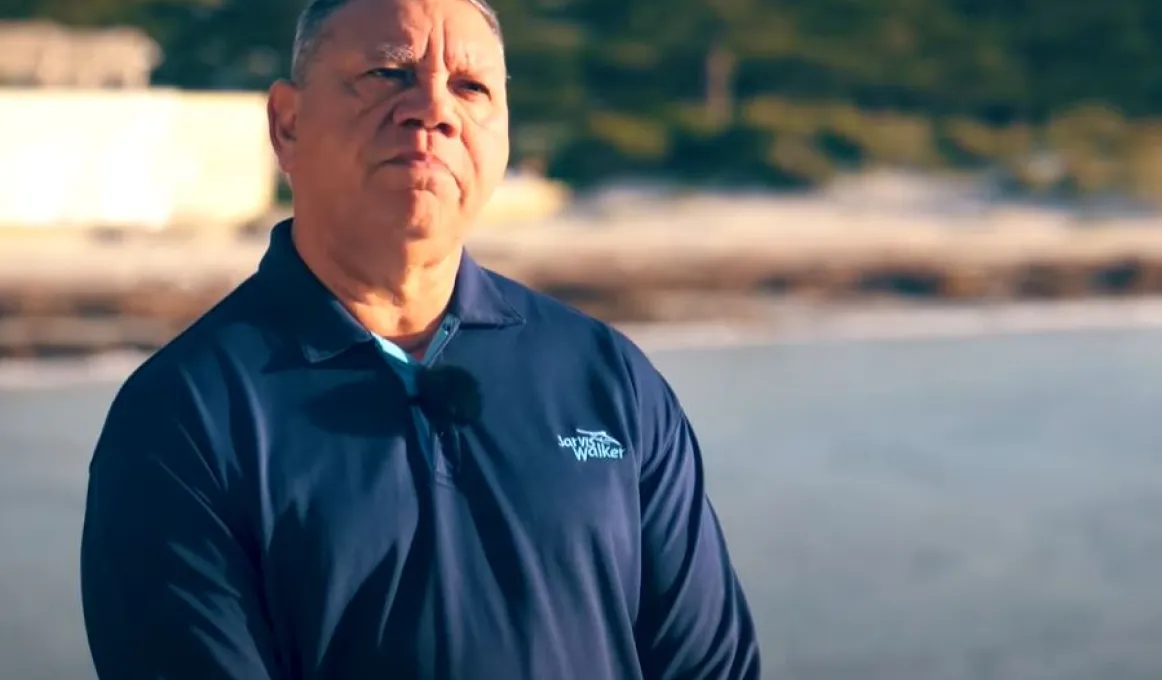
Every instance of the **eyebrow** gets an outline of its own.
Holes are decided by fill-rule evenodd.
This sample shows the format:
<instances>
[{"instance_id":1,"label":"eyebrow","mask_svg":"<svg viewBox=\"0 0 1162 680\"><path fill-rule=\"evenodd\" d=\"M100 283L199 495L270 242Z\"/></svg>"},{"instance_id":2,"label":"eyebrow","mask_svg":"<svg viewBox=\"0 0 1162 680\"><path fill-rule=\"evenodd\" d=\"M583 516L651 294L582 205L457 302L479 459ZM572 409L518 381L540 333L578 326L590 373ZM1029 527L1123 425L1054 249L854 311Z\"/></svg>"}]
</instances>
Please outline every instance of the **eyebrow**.
<instances>
[{"instance_id":1,"label":"eyebrow","mask_svg":"<svg viewBox=\"0 0 1162 680\"><path fill-rule=\"evenodd\" d=\"M402 44L390 43L380 43L369 51L368 55L372 60L403 65L416 65L420 60L419 56L411 46ZM492 59L486 57L482 59L469 53L463 53L463 59L459 60L464 66L469 67L477 66L485 68L495 66ZM499 63L500 68L505 69L503 58Z\"/></svg>"}]
</instances>

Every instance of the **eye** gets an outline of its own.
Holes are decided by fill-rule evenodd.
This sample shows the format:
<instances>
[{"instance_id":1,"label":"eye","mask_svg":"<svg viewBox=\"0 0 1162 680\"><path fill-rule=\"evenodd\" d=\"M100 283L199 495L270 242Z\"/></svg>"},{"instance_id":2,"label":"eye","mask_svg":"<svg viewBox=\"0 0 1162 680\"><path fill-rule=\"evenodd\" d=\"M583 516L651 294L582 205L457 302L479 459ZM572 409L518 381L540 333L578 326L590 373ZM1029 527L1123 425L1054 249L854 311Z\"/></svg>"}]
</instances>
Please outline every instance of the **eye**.
<instances>
[{"instance_id":1,"label":"eye","mask_svg":"<svg viewBox=\"0 0 1162 680\"><path fill-rule=\"evenodd\" d=\"M411 71L407 69L395 67L384 67L372 69L368 73L369 76L379 79L388 80L394 80L406 83L411 81L413 75Z\"/></svg>"},{"instance_id":2,"label":"eye","mask_svg":"<svg viewBox=\"0 0 1162 680\"><path fill-rule=\"evenodd\" d=\"M491 92L488 86L478 81L470 80L461 82L461 87L465 90L476 94L480 94L486 96L490 96Z\"/></svg>"}]
</instances>

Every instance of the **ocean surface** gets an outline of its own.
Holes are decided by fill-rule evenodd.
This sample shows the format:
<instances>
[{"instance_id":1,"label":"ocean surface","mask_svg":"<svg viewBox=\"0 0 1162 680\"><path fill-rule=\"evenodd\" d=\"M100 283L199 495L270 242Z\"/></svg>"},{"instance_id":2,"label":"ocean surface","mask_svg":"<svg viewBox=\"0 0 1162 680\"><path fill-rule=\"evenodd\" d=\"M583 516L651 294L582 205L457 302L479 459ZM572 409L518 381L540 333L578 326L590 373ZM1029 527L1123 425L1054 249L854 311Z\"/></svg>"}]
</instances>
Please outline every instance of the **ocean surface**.
<instances>
[{"instance_id":1,"label":"ocean surface","mask_svg":"<svg viewBox=\"0 0 1162 680\"><path fill-rule=\"evenodd\" d=\"M720 334L718 342L647 333L646 347L677 389L702 440L710 493L720 515L764 640L765 677L796 680L1158 680L1162 669L1162 329L1109 327L1005 333L887 334L875 337L742 342ZM117 383L134 359L122 357L93 367L8 366L0 385L0 680L92 680L79 607L77 563L87 458Z\"/></svg>"}]
</instances>

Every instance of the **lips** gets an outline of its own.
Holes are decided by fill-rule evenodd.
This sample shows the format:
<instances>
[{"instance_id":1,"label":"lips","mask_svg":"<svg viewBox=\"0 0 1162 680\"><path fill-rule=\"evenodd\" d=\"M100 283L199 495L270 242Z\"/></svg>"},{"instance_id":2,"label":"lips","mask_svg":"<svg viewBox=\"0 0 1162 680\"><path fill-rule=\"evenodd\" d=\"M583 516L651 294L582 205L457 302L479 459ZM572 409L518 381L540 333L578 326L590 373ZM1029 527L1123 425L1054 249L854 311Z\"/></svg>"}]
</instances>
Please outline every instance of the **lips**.
<instances>
[{"instance_id":1,"label":"lips","mask_svg":"<svg viewBox=\"0 0 1162 680\"><path fill-rule=\"evenodd\" d=\"M422 152L405 152L392 157L387 162L387 164L400 167L417 168L422 168L448 171L449 169L445 163L435 155Z\"/></svg>"}]
</instances>

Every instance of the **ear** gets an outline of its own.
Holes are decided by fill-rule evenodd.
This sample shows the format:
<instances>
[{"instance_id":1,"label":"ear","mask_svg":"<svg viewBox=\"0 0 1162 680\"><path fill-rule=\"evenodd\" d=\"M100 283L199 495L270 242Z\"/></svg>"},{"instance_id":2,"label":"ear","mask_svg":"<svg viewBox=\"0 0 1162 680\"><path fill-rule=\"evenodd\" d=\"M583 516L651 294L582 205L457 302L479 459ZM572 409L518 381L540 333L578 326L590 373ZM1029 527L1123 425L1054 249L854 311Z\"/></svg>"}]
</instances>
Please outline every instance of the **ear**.
<instances>
[{"instance_id":1,"label":"ear","mask_svg":"<svg viewBox=\"0 0 1162 680\"><path fill-rule=\"evenodd\" d=\"M269 137L281 170L285 173L290 173L293 167L297 137L297 119L299 92L294 84L286 80L278 80L271 87L268 94L267 111Z\"/></svg>"}]
</instances>

